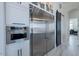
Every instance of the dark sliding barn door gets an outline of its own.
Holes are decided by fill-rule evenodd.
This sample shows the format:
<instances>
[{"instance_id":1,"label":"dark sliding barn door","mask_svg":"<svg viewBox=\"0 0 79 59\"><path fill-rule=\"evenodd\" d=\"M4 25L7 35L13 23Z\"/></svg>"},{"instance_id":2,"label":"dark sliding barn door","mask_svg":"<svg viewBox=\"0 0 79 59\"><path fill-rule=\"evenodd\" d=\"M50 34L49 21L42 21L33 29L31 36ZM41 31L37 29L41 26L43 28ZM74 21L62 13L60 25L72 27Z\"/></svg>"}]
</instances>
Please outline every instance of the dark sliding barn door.
<instances>
[{"instance_id":1,"label":"dark sliding barn door","mask_svg":"<svg viewBox=\"0 0 79 59\"><path fill-rule=\"evenodd\" d=\"M57 11L56 12L56 46L59 46L61 43L61 13Z\"/></svg>"}]
</instances>

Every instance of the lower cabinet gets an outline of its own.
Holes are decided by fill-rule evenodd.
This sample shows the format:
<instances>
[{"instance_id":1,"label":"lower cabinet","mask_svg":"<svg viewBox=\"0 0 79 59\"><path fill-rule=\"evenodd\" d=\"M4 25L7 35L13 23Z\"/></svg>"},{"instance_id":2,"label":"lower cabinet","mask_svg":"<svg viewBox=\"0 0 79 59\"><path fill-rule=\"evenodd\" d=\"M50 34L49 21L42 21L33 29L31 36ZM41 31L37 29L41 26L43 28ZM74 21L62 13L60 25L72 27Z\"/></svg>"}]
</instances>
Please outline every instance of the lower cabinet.
<instances>
[{"instance_id":1,"label":"lower cabinet","mask_svg":"<svg viewBox=\"0 0 79 59\"><path fill-rule=\"evenodd\" d=\"M22 42L21 46L22 50L22 56L30 56L30 40L25 41L27 42Z\"/></svg>"},{"instance_id":2,"label":"lower cabinet","mask_svg":"<svg viewBox=\"0 0 79 59\"><path fill-rule=\"evenodd\" d=\"M19 47L17 43L11 43L13 44L8 44L6 47L6 56L18 56L18 53Z\"/></svg>"},{"instance_id":3,"label":"lower cabinet","mask_svg":"<svg viewBox=\"0 0 79 59\"><path fill-rule=\"evenodd\" d=\"M6 56L29 56L30 54L30 49L29 40L26 40L28 41L18 43L8 44L6 47Z\"/></svg>"}]
</instances>

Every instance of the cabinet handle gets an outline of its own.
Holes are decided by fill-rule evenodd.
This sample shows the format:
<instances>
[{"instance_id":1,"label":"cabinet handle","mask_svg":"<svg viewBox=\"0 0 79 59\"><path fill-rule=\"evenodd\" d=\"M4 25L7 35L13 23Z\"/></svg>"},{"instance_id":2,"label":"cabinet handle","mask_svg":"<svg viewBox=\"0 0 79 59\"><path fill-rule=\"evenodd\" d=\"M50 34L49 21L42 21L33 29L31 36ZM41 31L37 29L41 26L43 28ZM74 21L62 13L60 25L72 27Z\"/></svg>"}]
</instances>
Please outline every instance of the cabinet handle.
<instances>
[{"instance_id":1,"label":"cabinet handle","mask_svg":"<svg viewBox=\"0 0 79 59\"><path fill-rule=\"evenodd\" d=\"M20 49L20 56L22 56L22 49Z\"/></svg>"},{"instance_id":2,"label":"cabinet handle","mask_svg":"<svg viewBox=\"0 0 79 59\"><path fill-rule=\"evenodd\" d=\"M18 56L20 56L19 49L18 51Z\"/></svg>"},{"instance_id":3,"label":"cabinet handle","mask_svg":"<svg viewBox=\"0 0 79 59\"><path fill-rule=\"evenodd\" d=\"M18 49L18 56L22 56L22 49Z\"/></svg>"}]
</instances>

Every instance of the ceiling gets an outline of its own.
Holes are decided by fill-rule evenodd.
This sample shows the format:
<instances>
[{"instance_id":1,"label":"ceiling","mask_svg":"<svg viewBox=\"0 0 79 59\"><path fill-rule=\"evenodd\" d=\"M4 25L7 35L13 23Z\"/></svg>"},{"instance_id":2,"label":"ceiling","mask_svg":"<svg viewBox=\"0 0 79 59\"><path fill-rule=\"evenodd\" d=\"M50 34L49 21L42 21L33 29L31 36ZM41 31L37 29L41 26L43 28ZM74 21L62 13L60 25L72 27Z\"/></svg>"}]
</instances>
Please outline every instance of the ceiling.
<instances>
[{"instance_id":1,"label":"ceiling","mask_svg":"<svg viewBox=\"0 0 79 59\"><path fill-rule=\"evenodd\" d=\"M79 2L62 2L61 5L62 3L62 8L61 9L65 11L69 11L68 12L73 10L79 8Z\"/></svg>"}]
</instances>

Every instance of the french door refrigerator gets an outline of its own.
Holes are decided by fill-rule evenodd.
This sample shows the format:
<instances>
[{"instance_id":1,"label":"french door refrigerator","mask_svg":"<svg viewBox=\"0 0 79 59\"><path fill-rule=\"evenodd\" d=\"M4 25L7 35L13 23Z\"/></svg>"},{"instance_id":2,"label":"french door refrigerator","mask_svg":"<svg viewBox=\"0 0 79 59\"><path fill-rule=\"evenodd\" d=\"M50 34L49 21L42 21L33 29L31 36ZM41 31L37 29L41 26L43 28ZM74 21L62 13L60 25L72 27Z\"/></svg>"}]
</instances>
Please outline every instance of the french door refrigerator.
<instances>
[{"instance_id":1,"label":"french door refrigerator","mask_svg":"<svg viewBox=\"0 0 79 59\"><path fill-rule=\"evenodd\" d=\"M53 16L49 14L42 10L41 10L38 8L34 6L30 5L30 17L31 21L30 21L31 35L30 41L31 45L30 43L31 47L31 55L34 56L43 56L44 55L49 51L54 48L55 44L54 46L55 43L54 42L55 38L54 40L55 35L54 37L55 33L52 29L51 31L51 27L54 28L51 26L53 21L51 20L53 20Z\"/></svg>"}]
</instances>

